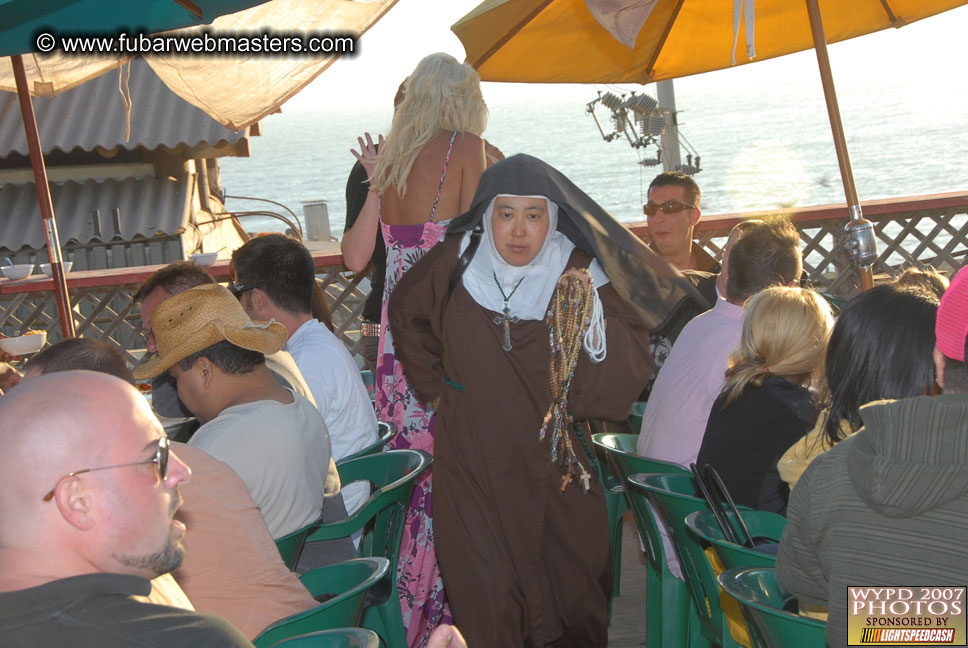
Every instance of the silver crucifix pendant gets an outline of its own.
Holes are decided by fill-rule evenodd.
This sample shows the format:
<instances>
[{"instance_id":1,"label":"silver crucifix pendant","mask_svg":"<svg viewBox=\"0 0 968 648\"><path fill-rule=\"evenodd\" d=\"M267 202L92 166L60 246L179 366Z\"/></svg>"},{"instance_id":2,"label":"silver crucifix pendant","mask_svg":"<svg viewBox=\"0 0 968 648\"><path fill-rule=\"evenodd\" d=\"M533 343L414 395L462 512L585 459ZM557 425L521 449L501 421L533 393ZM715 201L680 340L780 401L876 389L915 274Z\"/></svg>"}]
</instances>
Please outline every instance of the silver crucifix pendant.
<instances>
[{"instance_id":1,"label":"silver crucifix pendant","mask_svg":"<svg viewBox=\"0 0 968 648\"><path fill-rule=\"evenodd\" d=\"M495 317L493 321L495 325L503 326L503 342L502 347L505 352L510 352L512 348L510 332L510 324L519 322L519 318L510 314L509 308L506 304L503 310L503 315Z\"/></svg>"}]
</instances>

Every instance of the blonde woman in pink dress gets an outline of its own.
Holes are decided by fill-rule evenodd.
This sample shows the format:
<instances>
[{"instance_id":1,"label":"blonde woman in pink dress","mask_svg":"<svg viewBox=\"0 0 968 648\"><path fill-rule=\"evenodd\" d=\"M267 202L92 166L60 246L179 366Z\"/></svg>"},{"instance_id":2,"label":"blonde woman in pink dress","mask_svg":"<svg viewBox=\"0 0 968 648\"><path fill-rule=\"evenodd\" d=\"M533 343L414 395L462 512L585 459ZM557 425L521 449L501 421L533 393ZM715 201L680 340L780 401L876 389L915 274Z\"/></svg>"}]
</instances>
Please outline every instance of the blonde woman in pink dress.
<instances>
[{"instance_id":1,"label":"blonde woman in pink dress","mask_svg":"<svg viewBox=\"0 0 968 648\"><path fill-rule=\"evenodd\" d=\"M392 331L387 328L386 306L388 298L404 273L443 237L449 220L468 210L485 166L485 146L481 136L488 116L476 70L444 53L425 56L405 82L404 99L395 112L390 132L380 146L378 156L368 133L365 141L360 137L362 153L357 156L369 173L371 193L359 217L355 234L365 241L374 239L379 224L388 248L380 342L375 380L377 418L395 424L399 432L391 443L391 447L421 449L433 453L434 407L416 397L394 352ZM434 549L432 523L432 469L418 479L407 515L398 568L398 589L409 648L426 647L431 631L441 623L452 622Z\"/></svg>"}]
</instances>

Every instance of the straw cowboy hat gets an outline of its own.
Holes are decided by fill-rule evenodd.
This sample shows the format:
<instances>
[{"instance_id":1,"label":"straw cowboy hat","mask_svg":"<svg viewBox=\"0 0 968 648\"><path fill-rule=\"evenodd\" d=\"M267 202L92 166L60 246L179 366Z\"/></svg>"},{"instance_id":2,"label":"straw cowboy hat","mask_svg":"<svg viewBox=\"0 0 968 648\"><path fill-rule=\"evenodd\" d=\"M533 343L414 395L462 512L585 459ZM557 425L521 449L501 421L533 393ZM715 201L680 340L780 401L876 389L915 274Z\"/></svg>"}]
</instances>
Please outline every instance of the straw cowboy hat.
<instances>
[{"instance_id":1,"label":"straw cowboy hat","mask_svg":"<svg viewBox=\"0 0 968 648\"><path fill-rule=\"evenodd\" d=\"M133 371L136 379L153 378L192 354L225 340L242 348L267 354L276 353L282 348L288 337L286 326L274 321L266 323L253 322L244 311L240 303L225 287L213 283L195 287L171 297L160 304L151 318L151 326L158 348L157 355Z\"/></svg>"}]
</instances>

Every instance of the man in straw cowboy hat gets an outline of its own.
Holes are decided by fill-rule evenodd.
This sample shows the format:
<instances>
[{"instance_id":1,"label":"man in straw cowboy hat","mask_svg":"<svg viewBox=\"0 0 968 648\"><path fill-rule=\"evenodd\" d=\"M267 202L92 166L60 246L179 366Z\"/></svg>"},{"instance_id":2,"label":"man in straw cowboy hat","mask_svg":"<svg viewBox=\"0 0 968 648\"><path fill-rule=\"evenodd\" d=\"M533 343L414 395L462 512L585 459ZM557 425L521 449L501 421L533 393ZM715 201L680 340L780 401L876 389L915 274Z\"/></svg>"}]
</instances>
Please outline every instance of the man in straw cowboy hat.
<instances>
[{"instance_id":1,"label":"man in straw cowboy hat","mask_svg":"<svg viewBox=\"0 0 968 648\"><path fill-rule=\"evenodd\" d=\"M203 423L189 443L232 467L243 480L260 509L273 538L281 537L318 519L322 511L325 480L331 452L328 431L318 411L307 399L281 386L265 365L265 356L281 349L289 333L283 325L276 322L260 323L251 321L235 297L220 285L201 285L175 295L161 303L150 318L158 354L135 371L136 379L151 378L167 370L175 378L180 399Z\"/></svg>"}]
</instances>

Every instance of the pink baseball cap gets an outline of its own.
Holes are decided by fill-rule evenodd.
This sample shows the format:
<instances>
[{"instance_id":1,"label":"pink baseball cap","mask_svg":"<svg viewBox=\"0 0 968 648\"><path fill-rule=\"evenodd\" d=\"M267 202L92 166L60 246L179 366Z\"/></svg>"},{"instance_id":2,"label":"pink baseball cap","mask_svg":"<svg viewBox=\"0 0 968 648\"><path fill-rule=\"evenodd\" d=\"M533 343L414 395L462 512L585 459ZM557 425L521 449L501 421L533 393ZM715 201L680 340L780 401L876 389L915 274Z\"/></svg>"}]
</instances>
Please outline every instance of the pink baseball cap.
<instances>
[{"instance_id":1,"label":"pink baseball cap","mask_svg":"<svg viewBox=\"0 0 968 648\"><path fill-rule=\"evenodd\" d=\"M968 337L968 265L959 270L942 297L937 314L936 325L936 347L947 357L961 362L965 362Z\"/></svg>"}]
</instances>

